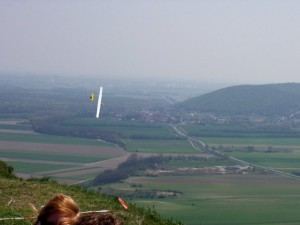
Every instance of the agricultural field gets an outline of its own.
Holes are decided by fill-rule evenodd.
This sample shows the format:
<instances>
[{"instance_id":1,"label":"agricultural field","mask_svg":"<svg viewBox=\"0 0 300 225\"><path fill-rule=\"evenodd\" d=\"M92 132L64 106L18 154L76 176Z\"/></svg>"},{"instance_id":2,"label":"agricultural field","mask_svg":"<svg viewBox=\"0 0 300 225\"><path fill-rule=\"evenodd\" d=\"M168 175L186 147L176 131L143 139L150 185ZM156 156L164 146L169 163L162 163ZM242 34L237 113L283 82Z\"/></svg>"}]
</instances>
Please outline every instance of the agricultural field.
<instances>
[{"instance_id":1,"label":"agricultural field","mask_svg":"<svg viewBox=\"0 0 300 225\"><path fill-rule=\"evenodd\" d=\"M32 177L50 177L59 181L67 183L74 183L93 178L104 169L116 167L121 162L129 155L122 149L114 145L100 140L81 138L65 137L59 136L38 134L31 131L26 125L24 129L18 129L23 126L14 121L0 121L0 126L5 126L6 130L0 130L0 159L5 161L10 165L14 167L16 174L25 178ZM33 133L24 133L26 131Z\"/></svg>"},{"instance_id":2,"label":"agricultural field","mask_svg":"<svg viewBox=\"0 0 300 225\"><path fill-rule=\"evenodd\" d=\"M235 157L253 164L259 165L260 166L272 168L278 170L296 175L300 175L300 152L280 153L281 152L275 153L257 152L253 152L251 153L239 151L240 152L234 152L226 153L229 155Z\"/></svg>"},{"instance_id":3,"label":"agricultural field","mask_svg":"<svg viewBox=\"0 0 300 225\"><path fill-rule=\"evenodd\" d=\"M300 205L300 181L273 175L221 175L199 176L170 176L148 177L132 177L121 183L110 185L110 188L129 191L148 190L159 190L163 193L170 193L170 197L142 198L126 198L141 206L153 207L163 215L180 220L188 225L193 225L197 224L206 225L229 225L258 224L263 225L272 224L277 225L298 224L300 220L300 215L298 212ZM175 195L171 193L180 193Z\"/></svg>"},{"instance_id":4,"label":"agricultural field","mask_svg":"<svg viewBox=\"0 0 300 225\"><path fill-rule=\"evenodd\" d=\"M105 119L98 120L90 118L82 118L80 119L76 119L64 121L64 122L60 124L61 128L69 128L75 129L79 127L82 128L96 129L100 132L109 132L107 133L114 132L122 138L141 139L171 139L175 137L172 131L169 126L163 124L157 123L151 123L131 121L119 121L115 120Z\"/></svg>"},{"instance_id":5,"label":"agricultural field","mask_svg":"<svg viewBox=\"0 0 300 225\"><path fill-rule=\"evenodd\" d=\"M112 145L105 142L101 142L103 141L82 138L78 138L66 137L51 135L43 135L35 133L30 133L30 134L22 132L15 132L15 130L11 131L13 132L7 131L0 132L0 140L4 141L19 142L40 143L52 144L53 143L65 145L70 144L70 145L91 146L100 146L107 147Z\"/></svg>"},{"instance_id":6,"label":"agricultural field","mask_svg":"<svg viewBox=\"0 0 300 225\"><path fill-rule=\"evenodd\" d=\"M229 130L233 133L237 133L242 130L244 135L247 131L238 127L230 127L224 126L222 133L220 126L216 131L221 137L196 137L200 140L207 144L209 148L222 152L226 155L234 157L250 163L264 167L268 167L295 175L300 175L300 138L284 137L286 134L273 131L259 133L255 133L255 130L249 130L248 132L250 137L225 137L224 132ZM197 126L185 126L191 132L195 131ZM214 126L208 126L204 129L212 131ZM299 132L294 127L293 132ZM279 135L282 137L273 137ZM268 132L270 137L264 137L268 136Z\"/></svg>"},{"instance_id":7,"label":"agricultural field","mask_svg":"<svg viewBox=\"0 0 300 225\"><path fill-rule=\"evenodd\" d=\"M125 139L124 141L126 145L126 150L129 152L147 153L168 154L172 153L175 154L195 154L199 153L199 151L193 148L190 143L186 140L157 140L151 139L153 140L145 139Z\"/></svg>"},{"instance_id":8,"label":"agricultural field","mask_svg":"<svg viewBox=\"0 0 300 225\"><path fill-rule=\"evenodd\" d=\"M227 125L199 124L193 125L181 125L181 128L185 130L189 136L205 138L214 138L237 139L243 139L241 140L254 139L264 140L273 139L278 139L281 141L284 139L296 139L300 137L300 129L291 125L289 126L260 126L252 124L253 125Z\"/></svg>"},{"instance_id":9,"label":"agricultural field","mask_svg":"<svg viewBox=\"0 0 300 225\"><path fill-rule=\"evenodd\" d=\"M4 160L10 165L14 167L16 173L20 176L25 178L33 176L40 177L49 177L57 180L61 182L71 183L75 183L90 179L92 179L102 171L116 167L120 162L125 161L131 152L137 152L143 156L159 154L199 154L199 151L193 148L186 140L180 139L167 139L173 135L170 127L158 124L151 124L136 122L123 122L107 120L95 121L95 119L77 119L64 122L61 126L74 127L98 127L105 130L110 129L123 135L143 135L148 137L159 136L159 140L147 139L124 139L128 152L110 143L95 139L80 138L41 134L33 132L30 126L24 124L17 120L15 121L0 121L0 127L4 128L0 131L0 159ZM128 130L132 131L128 134Z\"/></svg>"},{"instance_id":10,"label":"agricultural field","mask_svg":"<svg viewBox=\"0 0 300 225\"><path fill-rule=\"evenodd\" d=\"M109 190L114 193L124 194L129 199L139 205L151 207L155 207L162 214L180 220L189 225L202 224L270 224L280 225L289 224L298 224L300 220L297 210L300 200L300 179L294 179L255 170L249 173L231 174L212 174L178 175L178 169L174 175L166 175L167 172L157 173L153 176L130 177L123 182L100 187L101 191ZM260 166L268 167L298 175L300 171L299 150L300 142L298 138L287 138L261 137L257 136L249 138L242 137L238 138L226 137L199 137L198 139L208 144L208 146L229 155ZM180 168L188 171L187 168L197 169L201 172L201 167L217 167L230 166L235 167L235 163L228 161L219 161L211 158L202 162L179 160L171 160L164 166L166 170ZM139 151L151 152L151 148L146 146ZM131 145L136 151L138 147Z\"/></svg>"},{"instance_id":11,"label":"agricultural field","mask_svg":"<svg viewBox=\"0 0 300 225\"><path fill-rule=\"evenodd\" d=\"M63 183L74 184L93 179L102 171L115 168L133 153L144 157L154 155L163 155L171 158L160 167L159 171L147 170L144 175L129 177L121 182L99 186L89 187L95 190L106 191L107 193L120 196L124 194L126 200L133 202L140 206L153 207L164 216L180 220L188 225L205 224L209 225L216 224L220 225L267 224L281 225L296 224L300 219L297 209L300 201L300 181L246 168L241 167L231 160L214 156L194 148L188 141L181 137L177 136L169 126L136 122L123 122L104 119L95 123L95 119L84 119L65 120L60 126L69 128L82 127L94 127L98 129L119 133L126 147L126 151L110 143L95 139L67 137L34 133L28 126L24 127L18 123L0 121L0 158L15 168L17 174L23 176L49 177ZM296 138L262 138L200 137L198 139L208 144L208 146L229 155L257 165L271 167L295 174L300 171L298 167L300 160L300 141ZM228 173L227 168L233 170Z\"/></svg>"},{"instance_id":12,"label":"agricultural field","mask_svg":"<svg viewBox=\"0 0 300 225\"><path fill-rule=\"evenodd\" d=\"M252 146L259 149L266 149L270 146L285 148L292 149L297 149L300 144L300 139L298 138L235 138L215 137L201 137L197 138L207 143L210 147L218 147L221 145L227 147L235 146L239 147Z\"/></svg>"},{"instance_id":13,"label":"agricultural field","mask_svg":"<svg viewBox=\"0 0 300 225\"><path fill-rule=\"evenodd\" d=\"M250 163L265 167L271 167L271 168L296 175L300 175L300 140L295 138L260 138L262 139L254 138L201 138L201 140L208 144L212 148L224 153L225 154L242 160Z\"/></svg>"}]
</instances>

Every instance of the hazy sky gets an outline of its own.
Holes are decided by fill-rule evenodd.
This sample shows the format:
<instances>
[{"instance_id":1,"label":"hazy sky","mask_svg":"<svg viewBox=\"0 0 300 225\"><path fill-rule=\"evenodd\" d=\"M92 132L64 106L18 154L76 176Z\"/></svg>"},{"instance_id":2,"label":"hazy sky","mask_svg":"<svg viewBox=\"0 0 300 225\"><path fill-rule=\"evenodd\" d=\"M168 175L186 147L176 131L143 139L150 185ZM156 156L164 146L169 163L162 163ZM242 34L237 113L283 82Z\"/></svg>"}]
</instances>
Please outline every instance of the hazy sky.
<instances>
[{"instance_id":1,"label":"hazy sky","mask_svg":"<svg viewBox=\"0 0 300 225\"><path fill-rule=\"evenodd\" d=\"M300 82L300 0L138 0L134 1L128 0L34 0L0 0L0 73L77 75L136 78L136 77L171 78L210 81L245 83L263 83Z\"/></svg>"}]
</instances>

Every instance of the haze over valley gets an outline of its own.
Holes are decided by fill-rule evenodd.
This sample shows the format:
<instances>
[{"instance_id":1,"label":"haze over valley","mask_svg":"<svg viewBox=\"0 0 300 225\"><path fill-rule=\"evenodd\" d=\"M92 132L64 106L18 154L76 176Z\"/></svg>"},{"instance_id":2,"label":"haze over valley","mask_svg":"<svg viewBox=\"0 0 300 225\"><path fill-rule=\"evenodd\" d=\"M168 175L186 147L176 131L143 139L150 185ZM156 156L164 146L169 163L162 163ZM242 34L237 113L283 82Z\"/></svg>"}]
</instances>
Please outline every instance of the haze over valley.
<instances>
[{"instance_id":1,"label":"haze over valley","mask_svg":"<svg viewBox=\"0 0 300 225\"><path fill-rule=\"evenodd\" d=\"M222 86L221 84L185 83L172 81L158 82L103 81L103 102L99 119L95 119L96 103L90 101L89 96L93 91L96 95L100 85L93 80L78 78L77 80L59 76L51 77L21 76L1 76L0 135L0 160L5 161L14 173L25 179L33 177L45 180L52 179L64 184L76 185L105 194L122 197L144 207L153 207L164 216L175 218L187 224L196 224L200 220L207 224L214 223L222 224L228 218L238 224L243 224L250 220L254 223L268 224L274 217L273 210L284 210L280 207L285 195L284 213L298 221L297 213L287 209L297 201L300 169L298 96L299 84L295 83ZM207 210L199 215L199 210L216 204L223 213L218 219L213 216L215 210ZM254 217L257 205L263 199L271 199L279 204L264 201L262 217ZM232 203L224 202L224 194L226 199L233 196L236 207L227 210ZM271 192L266 194L260 186L265 184ZM242 199L251 199L254 203L252 208L248 200L240 201ZM186 213L177 213L176 208L180 208ZM236 212L242 213L243 217L235 217ZM289 191L277 190L277 185ZM248 184L249 190L244 189L244 182ZM275 217L275 221L283 221L279 217ZM209 186L209 190L205 189L203 183ZM186 185L179 185L183 179ZM277 198L269 193L276 193ZM172 204L171 208L165 204ZM249 194L250 189L255 191ZM226 184L230 185L224 190Z\"/></svg>"},{"instance_id":2,"label":"haze over valley","mask_svg":"<svg viewBox=\"0 0 300 225\"><path fill-rule=\"evenodd\" d=\"M1 0L0 5L0 221L7 225L28 225L28 220L10 218L17 216L27 217L33 214L28 203L33 203L37 207L44 204L53 194L64 192L75 198L82 210L108 209L124 221L124 225L199 225L252 225L291 225L300 224L300 110L299 41L300 1L239 0L137 1L82 1L78 0L42 1L31 0L23 1ZM119 204L118 197L122 197L129 206L127 211ZM98 102L99 86L103 87L102 103ZM101 106L100 117L96 118L96 110Z\"/></svg>"}]
</instances>

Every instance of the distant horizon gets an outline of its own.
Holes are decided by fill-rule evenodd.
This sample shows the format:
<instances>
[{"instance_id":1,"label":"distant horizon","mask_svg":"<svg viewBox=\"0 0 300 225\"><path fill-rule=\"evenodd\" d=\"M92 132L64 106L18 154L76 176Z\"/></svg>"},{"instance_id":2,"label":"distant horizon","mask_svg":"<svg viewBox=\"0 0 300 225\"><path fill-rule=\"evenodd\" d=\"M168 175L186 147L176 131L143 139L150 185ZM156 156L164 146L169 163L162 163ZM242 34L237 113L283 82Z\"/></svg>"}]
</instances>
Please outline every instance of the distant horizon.
<instances>
[{"instance_id":1,"label":"distant horizon","mask_svg":"<svg viewBox=\"0 0 300 225\"><path fill-rule=\"evenodd\" d=\"M116 76L98 75L98 77L95 75L84 74L80 75L80 74L75 75L69 74L49 74L29 73L15 73L9 72L11 73L0 72L0 77L10 77L12 76L25 78L32 77L42 79L56 78L61 79L78 79L82 80L91 81L95 80L98 78L100 83L101 81L106 82L114 82L118 81L121 82L125 81L130 82L146 82L144 81L153 82L173 83L194 84L202 84L200 83L206 84L226 86L245 85L262 85L273 84L296 83L300 83L300 82L233 82L204 80L196 79L181 79L177 77L173 78L169 78L159 77L161 78L153 77L136 77Z\"/></svg>"}]
</instances>

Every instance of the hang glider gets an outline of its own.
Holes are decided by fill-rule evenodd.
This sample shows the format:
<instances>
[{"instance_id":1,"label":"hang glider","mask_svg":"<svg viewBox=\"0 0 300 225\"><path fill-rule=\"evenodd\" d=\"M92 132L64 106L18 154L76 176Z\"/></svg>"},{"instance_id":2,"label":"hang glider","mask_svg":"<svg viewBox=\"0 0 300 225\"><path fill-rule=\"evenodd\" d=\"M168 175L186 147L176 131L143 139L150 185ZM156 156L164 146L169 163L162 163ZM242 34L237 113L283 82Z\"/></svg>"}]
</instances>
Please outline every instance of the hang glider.
<instances>
[{"instance_id":1,"label":"hang glider","mask_svg":"<svg viewBox=\"0 0 300 225\"><path fill-rule=\"evenodd\" d=\"M93 92L90 96L90 100L93 101L94 101L94 94Z\"/></svg>"},{"instance_id":2,"label":"hang glider","mask_svg":"<svg viewBox=\"0 0 300 225\"><path fill-rule=\"evenodd\" d=\"M98 99L97 108L96 114L96 118L99 118L100 110L102 103L103 105L102 100L102 94L103 88L101 85L100 87ZM93 92L90 96L90 100L93 101L95 100L95 96Z\"/></svg>"}]
</instances>

